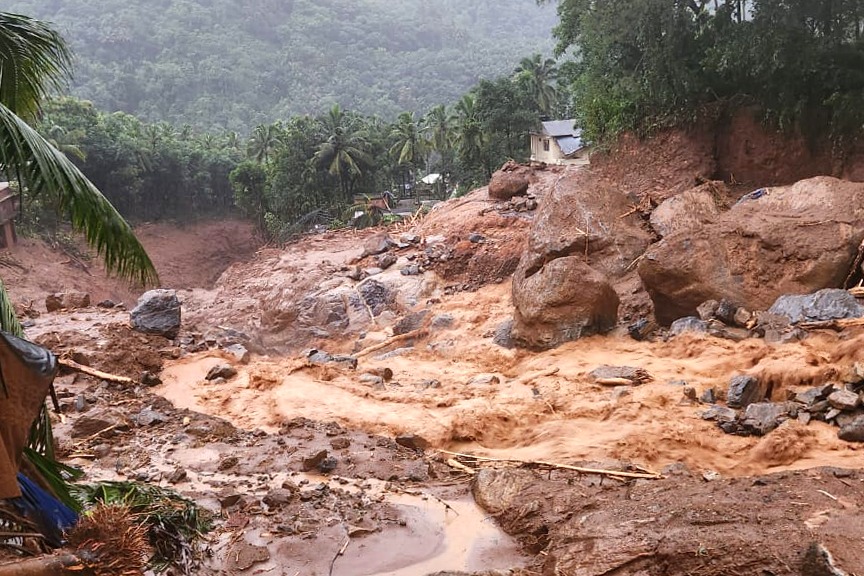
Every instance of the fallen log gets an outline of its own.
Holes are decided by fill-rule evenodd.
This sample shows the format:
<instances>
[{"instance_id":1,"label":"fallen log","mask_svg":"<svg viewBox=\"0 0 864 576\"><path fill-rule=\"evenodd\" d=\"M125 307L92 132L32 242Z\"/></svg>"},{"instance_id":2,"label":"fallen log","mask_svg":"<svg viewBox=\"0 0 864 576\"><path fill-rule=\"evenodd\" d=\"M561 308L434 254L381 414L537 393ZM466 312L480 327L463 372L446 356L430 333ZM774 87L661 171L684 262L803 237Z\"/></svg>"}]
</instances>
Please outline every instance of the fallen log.
<instances>
[{"instance_id":1,"label":"fallen log","mask_svg":"<svg viewBox=\"0 0 864 576\"><path fill-rule=\"evenodd\" d=\"M796 325L801 328L809 330L818 329L828 329L837 331L841 331L847 328L853 327L864 326L864 318L846 318L844 319L836 319L823 321L802 322Z\"/></svg>"},{"instance_id":2,"label":"fallen log","mask_svg":"<svg viewBox=\"0 0 864 576\"><path fill-rule=\"evenodd\" d=\"M79 556L74 554L65 553L60 554L30 558L6 564L0 564L0 576L68 576L72 575L85 576L96 576L97 572L90 567L88 562L83 561Z\"/></svg>"},{"instance_id":3,"label":"fallen log","mask_svg":"<svg viewBox=\"0 0 864 576\"><path fill-rule=\"evenodd\" d=\"M135 383L132 378L117 375L101 371L78 363L68 358L63 357L58 360L59 365L70 370L85 374L104 380L117 383L128 384Z\"/></svg>"},{"instance_id":4,"label":"fallen log","mask_svg":"<svg viewBox=\"0 0 864 576\"><path fill-rule=\"evenodd\" d=\"M388 347L394 344L400 343L411 339L424 337L428 332L427 328L423 327L403 334L392 337L378 344L366 348L353 355L356 357L361 357L371 353Z\"/></svg>"},{"instance_id":5,"label":"fallen log","mask_svg":"<svg viewBox=\"0 0 864 576\"><path fill-rule=\"evenodd\" d=\"M591 468L575 466L545 461L528 461L516 459L492 458L442 450L438 450L440 453L452 456L472 459L478 462L499 463L514 464L521 467L529 467L536 466L575 471L580 473L589 474L595 474L613 477L633 479L661 479L664 477L658 473L649 471L639 472L633 472Z\"/></svg>"}]
</instances>

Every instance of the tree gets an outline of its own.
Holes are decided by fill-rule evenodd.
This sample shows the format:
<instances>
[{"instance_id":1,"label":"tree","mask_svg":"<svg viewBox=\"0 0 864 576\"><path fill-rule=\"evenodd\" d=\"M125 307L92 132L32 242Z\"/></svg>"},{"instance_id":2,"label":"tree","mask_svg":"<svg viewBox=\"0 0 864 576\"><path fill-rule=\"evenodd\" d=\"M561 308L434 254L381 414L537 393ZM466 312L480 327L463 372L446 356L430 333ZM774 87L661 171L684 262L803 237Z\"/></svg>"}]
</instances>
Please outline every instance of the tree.
<instances>
[{"instance_id":1,"label":"tree","mask_svg":"<svg viewBox=\"0 0 864 576\"><path fill-rule=\"evenodd\" d=\"M557 90L553 83L557 78L558 72L553 59L549 58L544 59L539 53L529 57L523 58L515 71L515 79L517 83L521 84L530 95L540 113L549 117L553 112L558 100Z\"/></svg>"},{"instance_id":2,"label":"tree","mask_svg":"<svg viewBox=\"0 0 864 576\"><path fill-rule=\"evenodd\" d=\"M396 160L397 164L411 168L415 168L424 161L427 146L412 112L402 112L391 129L390 135L393 140L390 152Z\"/></svg>"},{"instance_id":3,"label":"tree","mask_svg":"<svg viewBox=\"0 0 864 576\"><path fill-rule=\"evenodd\" d=\"M343 200L351 202L354 186L364 169L372 163L367 151L368 143L359 117L343 111L337 104L332 107L324 117L320 119L324 140L319 146L314 158L318 166L326 169L329 174L337 179Z\"/></svg>"},{"instance_id":4,"label":"tree","mask_svg":"<svg viewBox=\"0 0 864 576\"><path fill-rule=\"evenodd\" d=\"M279 145L281 134L281 128L279 124L257 125L256 126L247 144L247 153L249 157L258 162L265 164L269 163L276 149Z\"/></svg>"}]
</instances>

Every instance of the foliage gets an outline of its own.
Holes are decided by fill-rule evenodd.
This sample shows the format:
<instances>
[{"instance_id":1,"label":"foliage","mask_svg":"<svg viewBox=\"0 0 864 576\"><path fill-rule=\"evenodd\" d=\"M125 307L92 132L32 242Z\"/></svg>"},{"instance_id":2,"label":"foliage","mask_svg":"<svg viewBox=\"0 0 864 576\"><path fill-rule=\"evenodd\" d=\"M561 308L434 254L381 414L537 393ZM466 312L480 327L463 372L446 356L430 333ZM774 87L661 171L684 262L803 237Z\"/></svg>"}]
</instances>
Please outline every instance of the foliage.
<instances>
[{"instance_id":1,"label":"foliage","mask_svg":"<svg viewBox=\"0 0 864 576\"><path fill-rule=\"evenodd\" d=\"M137 522L146 526L148 539L154 551L150 564L158 573L174 566L182 570L184 574L192 574L197 564L197 542L212 528L210 520L195 503L166 488L136 482L101 482L95 484L74 486L75 495L85 507L97 504L125 506Z\"/></svg>"},{"instance_id":2,"label":"foliage","mask_svg":"<svg viewBox=\"0 0 864 576\"><path fill-rule=\"evenodd\" d=\"M419 114L437 104L454 101L480 79L508 73L524 54L552 51L553 8L538 9L526 0L399 0L250 0L240 3L233 0L159 0L153 3L140 0L11 0L3 8L56 23L77 55L73 94L109 111L121 110L150 122L188 123L204 128L248 133L252 127L297 115L318 115L337 103L343 108L392 119L405 110Z\"/></svg>"},{"instance_id":3,"label":"foliage","mask_svg":"<svg viewBox=\"0 0 864 576\"><path fill-rule=\"evenodd\" d=\"M587 0L559 0L558 9L560 21L555 30L558 54L570 57L564 73L573 95L575 110L589 138L600 140L627 129L649 130L655 127L693 120L704 106L756 104L781 128L799 128L812 137L829 136L837 141L859 134L864 123L864 112L859 104L864 93L864 0L626 0L610 3Z\"/></svg>"}]
</instances>

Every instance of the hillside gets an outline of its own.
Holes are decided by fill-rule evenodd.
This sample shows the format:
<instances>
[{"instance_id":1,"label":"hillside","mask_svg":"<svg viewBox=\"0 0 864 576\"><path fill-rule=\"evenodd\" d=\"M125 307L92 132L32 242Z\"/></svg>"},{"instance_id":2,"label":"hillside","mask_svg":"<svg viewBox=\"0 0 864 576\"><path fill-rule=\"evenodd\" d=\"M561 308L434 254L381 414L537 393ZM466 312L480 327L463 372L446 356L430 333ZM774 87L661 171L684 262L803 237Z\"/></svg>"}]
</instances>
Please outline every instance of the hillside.
<instances>
[{"instance_id":1,"label":"hillside","mask_svg":"<svg viewBox=\"0 0 864 576\"><path fill-rule=\"evenodd\" d=\"M490 78L511 71L523 56L552 49L551 30L556 21L555 8L524 0L455 0L387 2L383 0L248 0L161 0L152 2L117 0L18 0L5 9L53 22L69 41L77 57L72 92L104 109L125 111L151 121L164 121L247 132L251 126L296 114L318 114L334 103L359 111L392 117L405 110L424 112L435 104L453 102L482 77Z\"/></svg>"}]
</instances>

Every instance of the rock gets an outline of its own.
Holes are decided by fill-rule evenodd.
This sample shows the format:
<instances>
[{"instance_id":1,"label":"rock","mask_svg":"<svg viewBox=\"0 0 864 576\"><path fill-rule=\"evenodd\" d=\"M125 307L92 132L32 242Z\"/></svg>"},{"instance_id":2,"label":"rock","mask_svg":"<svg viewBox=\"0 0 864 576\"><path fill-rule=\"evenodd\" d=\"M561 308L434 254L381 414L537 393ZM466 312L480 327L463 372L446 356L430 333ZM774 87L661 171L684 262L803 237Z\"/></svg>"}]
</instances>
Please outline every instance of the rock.
<instances>
[{"instance_id":1,"label":"rock","mask_svg":"<svg viewBox=\"0 0 864 576\"><path fill-rule=\"evenodd\" d=\"M348 448L351 444L351 440L346 437L338 437L330 440L331 447L335 450L343 450Z\"/></svg>"},{"instance_id":2,"label":"rock","mask_svg":"<svg viewBox=\"0 0 864 576\"><path fill-rule=\"evenodd\" d=\"M334 457L328 456L321 461L317 466L318 471L324 474L330 473L337 468L338 464L338 460Z\"/></svg>"},{"instance_id":3,"label":"rock","mask_svg":"<svg viewBox=\"0 0 864 576\"><path fill-rule=\"evenodd\" d=\"M508 468L501 469L481 468L474 477L472 484L472 493L476 502L482 509L491 514L497 514L511 507L519 498L525 488L536 481L535 475L527 470Z\"/></svg>"},{"instance_id":4,"label":"rock","mask_svg":"<svg viewBox=\"0 0 864 576\"><path fill-rule=\"evenodd\" d=\"M230 470L234 468L238 465L240 460L237 456L226 456L218 463L217 468L218 471L225 471Z\"/></svg>"},{"instance_id":5,"label":"rock","mask_svg":"<svg viewBox=\"0 0 864 576\"><path fill-rule=\"evenodd\" d=\"M498 325L495 330L493 336L493 342L497 345L507 349L513 348L514 344L511 336L514 322L511 318Z\"/></svg>"},{"instance_id":6,"label":"rock","mask_svg":"<svg viewBox=\"0 0 864 576\"><path fill-rule=\"evenodd\" d=\"M700 304L697 308L697 312L698 316L701 320L706 321L710 320L716 317L716 313L720 303L716 300L708 300Z\"/></svg>"},{"instance_id":7,"label":"rock","mask_svg":"<svg viewBox=\"0 0 864 576\"><path fill-rule=\"evenodd\" d=\"M812 542L805 553L801 565L800 576L847 576L846 572L836 566L833 557L826 547L816 542Z\"/></svg>"},{"instance_id":8,"label":"rock","mask_svg":"<svg viewBox=\"0 0 864 576\"><path fill-rule=\"evenodd\" d=\"M616 325L619 300L618 296L606 277L586 264L583 255L557 258L536 270L526 269L525 265L528 261L524 259L515 273L512 288L513 300L516 309L511 334L513 341L520 345L535 349L551 348L586 335L607 331Z\"/></svg>"},{"instance_id":9,"label":"rock","mask_svg":"<svg viewBox=\"0 0 864 576\"><path fill-rule=\"evenodd\" d=\"M474 243L480 243L484 241L486 237L481 234L477 233L471 233L468 237L469 242Z\"/></svg>"},{"instance_id":10,"label":"rock","mask_svg":"<svg viewBox=\"0 0 864 576\"><path fill-rule=\"evenodd\" d=\"M824 289L812 294L802 295L784 295L779 297L769 309L768 313L785 316L793 325L802 322L825 321L847 318L856 318L864 316L864 309L848 291L839 289Z\"/></svg>"},{"instance_id":11,"label":"rock","mask_svg":"<svg viewBox=\"0 0 864 576\"><path fill-rule=\"evenodd\" d=\"M250 357L250 353L243 345L236 343L225 347L224 351L232 357L235 362L242 364L248 364Z\"/></svg>"},{"instance_id":12,"label":"rock","mask_svg":"<svg viewBox=\"0 0 864 576\"><path fill-rule=\"evenodd\" d=\"M412 276L421 274L421 269L420 265L416 264L411 264L401 269L400 273L405 276Z\"/></svg>"},{"instance_id":13,"label":"rock","mask_svg":"<svg viewBox=\"0 0 864 576\"><path fill-rule=\"evenodd\" d=\"M377 317L392 304L394 300L394 296L386 286L376 280L371 280L367 279L357 286L357 290L366 306L371 310L372 314Z\"/></svg>"},{"instance_id":14,"label":"rock","mask_svg":"<svg viewBox=\"0 0 864 576\"><path fill-rule=\"evenodd\" d=\"M494 374L479 374L472 377L467 383L467 385L472 386L488 386L501 383L498 376Z\"/></svg>"},{"instance_id":15,"label":"rock","mask_svg":"<svg viewBox=\"0 0 864 576\"><path fill-rule=\"evenodd\" d=\"M547 192L543 202L534 218L525 248L513 278L513 301L515 308L513 338L518 344L532 348L549 348L588 334L607 331L617 323L618 298L614 285L632 269L632 264L645 250L652 239L638 218L630 209L631 203L624 190L599 182L586 172L577 171Z\"/></svg>"},{"instance_id":16,"label":"rock","mask_svg":"<svg viewBox=\"0 0 864 576\"><path fill-rule=\"evenodd\" d=\"M728 194L728 189L722 181L711 181L666 199L662 202L652 211L649 221L652 228L661 238L680 230L689 230L712 221L721 213L722 196Z\"/></svg>"},{"instance_id":17,"label":"rock","mask_svg":"<svg viewBox=\"0 0 864 576\"><path fill-rule=\"evenodd\" d=\"M436 329L447 329L453 327L455 323L455 319L453 315L448 313L440 313L433 316L430 326Z\"/></svg>"},{"instance_id":18,"label":"rock","mask_svg":"<svg viewBox=\"0 0 864 576\"><path fill-rule=\"evenodd\" d=\"M427 308L419 311L410 313L402 318L393 326L393 335L399 335L414 331L422 327L425 319L429 314L430 312Z\"/></svg>"},{"instance_id":19,"label":"rock","mask_svg":"<svg viewBox=\"0 0 864 576\"><path fill-rule=\"evenodd\" d=\"M757 435L764 435L773 430L789 417L789 406L784 403L762 402L748 404L742 419L742 424L745 429Z\"/></svg>"},{"instance_id":20,"label":"rock","mask_svg":"<svg viewBox=\"0 0 864 576\"><path fill-rule=\"evenodd\" d=\"M109 299L106 299L101 301L96 304L97 307L102 308L108 309L113 308L117 305L114 301Z\"/></svg>"},{"instance_id":21,"label":"rock","mask_svg":"<svg viewBox=\"0 0 864 576\"><path fill-rule=\"evenodd\" d=\"M844 389L830 393L827 399L830 405L834 408L841 411L851 411L858 407L861 403L860 399L858 394Z\"/></svg>"},{"instance_id":22,"label":"rock","mask_svg":"<svg viewBox=\"0 0 864 576\"><path fill-rule=\"evenodd\" d=\"M693 315L701 302L725 299L751 310L765 310L782 294L806 294L843 284L864 236L864 184L820 176L801 181L791 186L772 188L755 200L740 203L716 217L709 223L673 232L648 249L638 265L638 272L653 302L657 321L666 324L683 316Z\"/></svg>"},{"instance_id":23,"label":"rock","mask_svg":"<svg viewBox=\"0 0 864 576\"><path fill-rule=\"evenodd\" d=\"M45 299L45 306L48 313L59 311L62 310L63 306L62 299L63 295L58 293L54 294L49 294Z\"/></svg>"},{"instance_id":24,"label":"rock","mask_svg":"<svg viewBox=\"0 0 864 576\"><path fill-rule=\"evenodd\" d=\"M364 373L358 376L358 380L360 383L369 384L374 386L383 384L385 380L381 376L374 374Z\"/></svg>"},{"instance_id":25,"label":"rock","mask_svg":"<svg viewBox=\"0 0 864 576\"><path fill-rule=\"evenodd\" d=\"M83 394L79 394L75 397L74 404L74 408L76 412L84 412L89 409L88 403L87 403L86 399Z\"/></svg>"},{"instance_id":26,"label":"rock","mask_svg":"<svg viewBox=\"0 0 864 576\"><path fill-rule=\"evenodd\" d=\"M149 408L145 408L138 413L135 418L135 421L138 426L145 427L161 423L168 421L168 417L162 413Z\"/></svg>"},{"instance_id":27,"label":"rock","mask_svg":"<svg viewBox=\"0 0 864 576\"><path fill-rule=\"evenodd\" d=\"M243 500L242 494L236 493L231 493L220 496L219 501L222 509L227 509L237 505Z\"/></svg>"},{"instance_id":28,"label":"rock","mask_svg":"<svg viewBox=\"0 0 864 576\"><path fill-rule=\"evenodd\" d=\"M370 236L364 243L361 258L366 256L382 254L396 244L386 232Z\"/></svg>"},{"instance_id":29,"label":"rock","mask_svg":"<svg viewBox=\"0 0 864 576\"><path fill-rule=\"evenodd\" d=\"M130 316L133 328L141 332L161 335L170 339L176 338L181 326L181 306L174 290L157 289L146 292L139 298L137 306L131 311Z\"/></svg>"},{"instance_id":30,"label":"rock","mask_svg":"<svg viewBox=\"0 0 864 576\"><path fill-rule=\"evenodd\" d=\"M146 372L142 372L140 380L142 385L150 387L157 386L162 384L161 378L155 374L149 371L144 371Z\"/></svg>"},{"instance_id":31,"label":"rock","mask_svg":"<svg viewBox=\"0 0 864 576\"><path fill-rule=\"evenodd\" d=\"M237 369L227 364L219 364L212 367L208 372L205 377L206 380L211 381L220 378L229 379L237 375Z\"/></svg>"},{"instance_id":32,"label":"rock","mask_svg":"<svg viewBox=\"0 0 864 576\"><path fill-rule=\"evenodd\" d=\"M603 381L613 381L624 380L628 381L633 385L640 385L652 381L653 377L645 370L641 368L626 366L617 366L603 365L596 368L589 373L590 376L600 383L607 383Z\"/></svg>"},{"instance_id":33,"label":"rock","mask_svg":"<svg viewBox=\"0 0 864 576\"><path fill-rule=\"evenodd\" d=\"M656 330L657 326L647 318L641 318L627 326L628 335L633 339L637 341L643 341L649 338L652 333Z\"/></svg>"},{"instance_id":34,"label":"rock","mask_svg":"<svg viewBox=\"0 0 864 576\"><path fill-rule=\"evenodd\" d=\"M516 167L508 170L510 162L493 174L488 186L488 193L490 198L497 200L509 200L515 196L522 196L527 193L530 183L530 170L526 167Z\"/></svg>"},{"instance_id":35,"label":"rock","mask_svg":"<svg viewBox=\"0 0 864 576\"><path fill-rule=\"evenodd\" d=\"M256 564L270 560L270 552L266 546L254 545L242 538L233 544L225 555L228 572L232 574L236 574L250 568Z\"/></svg>"},{"instance_id":36,"label":"rock","mask_svg":"<svg viewBox=\"0 0 864 576\"><path fill-rule=\"evenodd\" d=\"M864 415L860 415L841 426L837 436L842 440L853 442L864 442Z\"/></svg>"},{"instance_id":37,"label":"rock","mask_svg":"<svg viewBox=\"0 0 864 576\"><path fill-rule=\"evenodd\" d=\"M810 388L807 390L802 392L796 393L794 400L809 406L814 405L817 401L826 399L828 395L832 393L834 389L832 384L828 384L823 386Z\"/></svg>"},{"instance_id":38,"label":"rock","mask_svg":"<svg viewBox=\"0 0 864 576\"><path fill-rule=\"evenodd\" d=\"M295 496L296 490L291 490L283 488L277 488L271 490L262 498L262 502L267 505L270 510L277 510L291 503Z\"/></svg>"},{"instance_id":39,"label":"rock","mask_svg":"<svg viewBox=\"0 0 864 576\"><path fill-rule=\"evenodd\" d=\"M833 420L842 413L840 409L832 408L826 412L825 411L824 418L824 422L829 422Z\"/></svg>"},{"instance_id":40,"label":"rock","mask_svg":"<svg viewBox=\"0 0 864 576\"><path fill-rule=\"evenodd\" d=\"M375 260L376 266L382 270L386 270L392 266L396 263L398 259L396 255L389 253L385 253L376 257Z\"/></svg>"},{"instance_id":41,"label":"rock","mask_svg":"<svg viewBox=\"0 0 864 576\"><path fill-rule=\"evenodd\" d=\"M735 342L739 342L750 337L750 332L746 329L728 326L718 320L712 320L708 322L708 334L715 337L730 340Z\"/></svg>"},{"instance_id":42,"label":"rock","mask_svg":"<svg viewBox=\"0 0 864 576\"><path fill-rule=\"evenodd\" d=\"M310 454L302 458L301 469L304 471L310 471L315 469L328 457L328 450L321 450Z\"/></svg>"},{"instance_id":43,"label":"rock","mask_svg":"<svg viewBox=\"0 0 864 576\"><path fill-rule=\"evenodd\" d=\"M760 402L764 399L767 392L766 386L760 382L757 378L749 375L738 375L731 379L727 393L727 403L729 407L736 408L745 408L750 404L754 402Z\"/></svg>"},{"instance_id":44,"label":"rock","mask_svg":"<svg viewBox=\"0 0 864 576\"><path fill-rule=\"evenodd\" d=\"M702 474L702 478L707 482L716 481L722 479L721 474L713 470L705 470Z\"/></svg>"},{"instance_id":45,"label":"rock","mask_svg":"<svg viewBox=\"0 0 864 576\"><path fill-rule=\"evenodd\" d=\"M738 414L734 409L718 405L714 405L700 415L703 420L715 421L719 423L730 422L736 422Z\"/></svg>"},{"instance_id":46,"label":"rock","mask_svg":"<svg viewBox=\"0 0 864 576\"><path fill-rule=\"evenodd\" d=\"M89 293L79 292L67 292L63 294L62 302L64 308L71 310L85 308L89 307L91 302Z\"/></svg>"},{"instance_id":47,"label":"rock","mask_svg":"<svg viewBox=\"0 0 864 576\"><path fill-rule=\"evenodd\" d=\"M738 307L735 312L733 318L733 322L738 326L746 328L749 324L752 319L753 315L750 311L742 307Z\"/></svg>"},{"instance_id":48,"label":"rock","mask_svg":"<svg viewBox=\"0 0 864 576\"><path fill-rule=\"evenodd\" d=\"M711 404L716 404L716 392L714 388L709 388L703 391L700 397L700 401L704 403Z\"/></svg>"},{"instance_id":49,"label":"rock","mask_svg":"<svg viewBox=\"0 0 864 576\"><path fill-rule=\"evenodd\" d=\"M312 349L307 352L307 358L310 363L315 364L325 364L332 363L344 365L352 369L356 369L358 363L357 359L351 356L339 355L332 355L328 353L314 349Z\"/></svg>"},{"instance_id":50,"label":"rock","mask_svg":"<svg viewBox=\"0 0 864 576\"><path fill-rule=\"evenodd\" d=\"M172 484L176 484L182 482L187 479L188 473L183 467L177 467L168 475L167 479L168 483Z\"/></svg>"},{"instance_id":51,"label":"rock","mask_svg":"<svg viewBox=\"0 0 864 576\"><path fill-rule=\"evenodd\" d=\"M346 276L350 279L356 281L360 281L363 277L363 273L362 269L358 266L350 266L346 272Z\"/></svg>"},{"instance_id":52,"label":"rock","mask_svg":"<svg viewBox=\"0 0 864 576\"><path fill-rule=\"evenodd\" d=\"M400 242L407 244L418 244L421 239L419 235L411 233L405 233L399 236Z\"/></svg>"},{"instance_id":53,"label":"rock","mask_svg":"<svg viewBox=\"0 0 864 576\"><path fill-rule=\"evenodd\" d=\"M669 335L676 336L687 332L698 333L706 333L708 330L708 323L700 318L693 316L680 318L672 322L669 331Z\"/></svg>"},{"instance_id":54,"label":"rock","mask_svg":"<svg viewBox=\"0 0 864 576\"><path fill-rule=\"evenodd\" d=\"M405 464L403 475L408 478L409 481L416 482L427 482L430 478L429 467L430 469L429 463L422 460L418 460Z\"/></svg>"},{"instance_id":55,"label":"rock","mask_svg":"<svg viewBox=\"0 0 864 576\"><path fill-rule=\"evenodd\" d=\"M89 415L78 418L73 424L70 433L71 438L85 438L100 434L100 433L113 434L113 431L126 431L130 429L129 423L121 412L111 409L104 409L97 411L93 411Z\"/></svg>"},{"instance_id":56,"label":"rock","mask_svg":"<svg viewBox=\"0 0 864 576\"><path fill-rule=\"evenodd\" d=\"M395 437L395 442L401 446L420 452L422 452L429 448L430 444L426 439L420 436L411 434L413 435L403 435Z\"/></svg>"}]
</instances>

